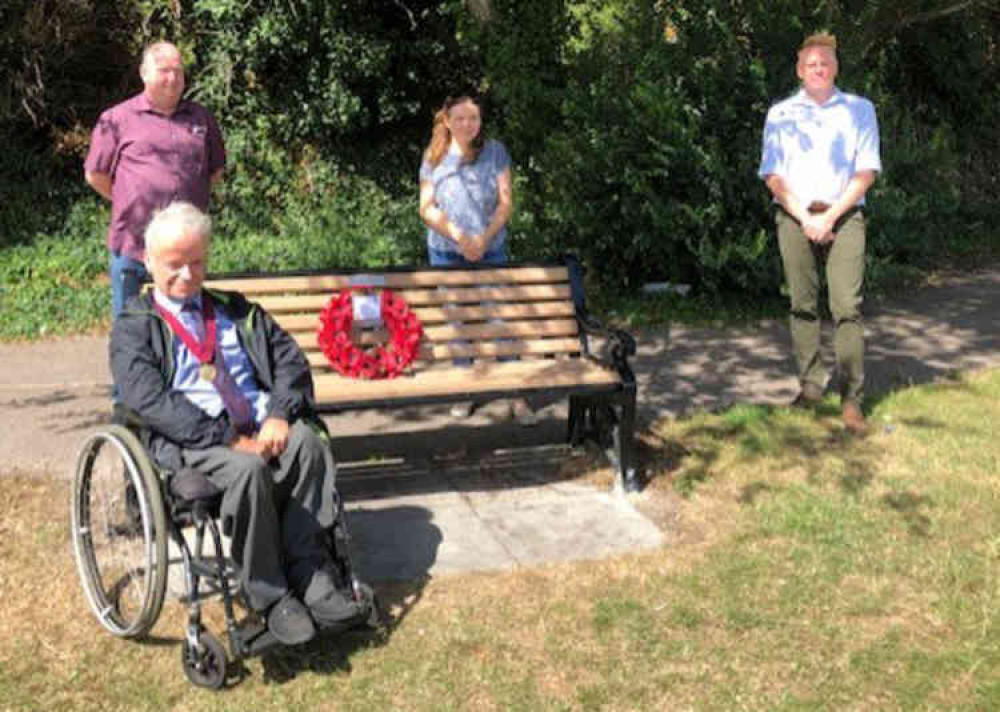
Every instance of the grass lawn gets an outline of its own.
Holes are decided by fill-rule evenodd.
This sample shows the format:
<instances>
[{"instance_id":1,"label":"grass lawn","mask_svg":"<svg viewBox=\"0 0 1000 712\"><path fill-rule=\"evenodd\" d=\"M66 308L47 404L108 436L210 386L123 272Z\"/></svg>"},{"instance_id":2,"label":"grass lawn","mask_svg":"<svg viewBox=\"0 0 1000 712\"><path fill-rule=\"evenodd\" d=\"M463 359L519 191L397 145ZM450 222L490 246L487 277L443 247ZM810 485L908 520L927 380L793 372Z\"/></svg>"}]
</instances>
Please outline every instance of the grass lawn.
<instances>
[{"instance_id":1,"label":"grass lawn","mask_svg":"<svg viewBox=\"0 0 1000 712\"><path fill-rule=\"evenodd\" d=\"M183 609L169 601L149 643L115 640L93 621L79 588L67 529L69 490L65 480L0 476L0 710L172 709L201 710L1000 710L1000 371L992 370L894 393L873 405L869 438L846 437L831 400L815 416L778 408L737 406L725 412L656 423L644 433L644 450L653 480L636 504L662 520L669 542L657 553L500 573L451 576L378 590L395 620L384 636L349 635L247 662L248 678L221 694L189 686L179 665ZM219 605L211 605L210 628L222 631Z\"/></svg>"}]
</instances>

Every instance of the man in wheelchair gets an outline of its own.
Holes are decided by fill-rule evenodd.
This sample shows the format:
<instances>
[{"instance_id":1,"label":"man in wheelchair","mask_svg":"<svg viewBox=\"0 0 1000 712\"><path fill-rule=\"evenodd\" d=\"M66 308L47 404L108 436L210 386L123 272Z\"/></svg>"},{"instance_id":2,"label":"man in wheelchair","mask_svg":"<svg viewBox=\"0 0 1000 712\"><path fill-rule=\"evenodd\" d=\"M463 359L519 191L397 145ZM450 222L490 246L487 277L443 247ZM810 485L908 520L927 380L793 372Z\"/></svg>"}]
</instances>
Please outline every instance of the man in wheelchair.
<instances>
[{"instance_id":1,"label":"man in wheelchair","mask_svg":"<svg viewBox=\"0 0 1000 712\"><path fill-rule=\"evenodd\" d=\"M237 293L203 289L211 238L211 219L190 203L175 202L155 215L146 231L146 266L153 279L153 289L131 299L112 327L109 364L124 407L145 426L148 451L160 466L175 472L196 471L223 492L219 514L223 529L231 538L231 552L246 602L262 616L276 640L288 645L302 644L314 637L317 627L341 627L369 617L371 600L358 600L339 585L334 562L324 537L336 517L335 467L327 433L313 411L313 385L308 363L295 341L266 312Z\"/></svg>"}]
</instances>

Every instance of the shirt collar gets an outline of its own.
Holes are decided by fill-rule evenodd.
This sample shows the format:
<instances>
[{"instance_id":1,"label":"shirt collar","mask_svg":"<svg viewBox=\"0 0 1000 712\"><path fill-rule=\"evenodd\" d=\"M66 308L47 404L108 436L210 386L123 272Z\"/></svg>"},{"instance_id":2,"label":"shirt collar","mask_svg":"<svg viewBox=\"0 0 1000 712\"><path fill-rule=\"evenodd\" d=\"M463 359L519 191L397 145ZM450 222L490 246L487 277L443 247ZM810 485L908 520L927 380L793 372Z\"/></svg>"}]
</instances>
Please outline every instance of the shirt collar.
<instances>
[{"instance_id":1,"label":"shirt collar","mask_svg":"<svg viewBox=\"0 0 1000 712\"><path fill-rule=\"evenodd\" d=\"M196 295L190 299L186 300L177 300L171 298L154 288L153 293L153 298L158 305L170 312L173 316L178 317L186 302L194 305L199 312L201 311L201 294Z\"/></svg>"},{"instance_id":2,"label":"shirt collar","mask_svg":"<svg viewBox=\"0 0 1000 712\"><path fill-rule=\"evenodd\" d=\"M834 90L829 99L825 102L818 105L807 93L801 87L793 97L793 102L799 105L827 107L840 103L844 100L844 94L835 86Z\"/></svg>"},{"instance_id":3,"label":"shirt collar","mask_svg":"<svg viewBox=\"0 0 1000 712\"><path fill-rule=\"evenodd\" d=\"M152 105L145 91L141 91L136 98L136 109L140 112L148 112L155 113L162 116L167 116ZM177 106L171 116L174 116L187 110L188 103L184 98L180 98Z\"/></svg>"}]
</instances>

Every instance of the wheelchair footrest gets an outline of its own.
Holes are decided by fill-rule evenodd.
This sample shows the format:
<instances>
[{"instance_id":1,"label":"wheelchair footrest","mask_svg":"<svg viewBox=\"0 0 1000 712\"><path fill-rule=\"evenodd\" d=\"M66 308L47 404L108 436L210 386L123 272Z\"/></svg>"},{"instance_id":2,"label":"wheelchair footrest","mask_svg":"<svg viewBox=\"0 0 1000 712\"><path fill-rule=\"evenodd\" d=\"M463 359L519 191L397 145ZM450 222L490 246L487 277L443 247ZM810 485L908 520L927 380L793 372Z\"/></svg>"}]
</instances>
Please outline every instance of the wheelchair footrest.
<instances>
[{"instance_id":1,"label":"wheelchair footrest","mask_svg":"<svg viewBox=\"0 0 1000 712\"><path fill-rule=\"evenodd\" d=\"M234 630L234 643L239 646L239 650L233 650L236 657L251 657L259 655L271 648L280 644L273 634L269 631L265 625L258 623L253 623Z\"/></svg>"}]
</instances>

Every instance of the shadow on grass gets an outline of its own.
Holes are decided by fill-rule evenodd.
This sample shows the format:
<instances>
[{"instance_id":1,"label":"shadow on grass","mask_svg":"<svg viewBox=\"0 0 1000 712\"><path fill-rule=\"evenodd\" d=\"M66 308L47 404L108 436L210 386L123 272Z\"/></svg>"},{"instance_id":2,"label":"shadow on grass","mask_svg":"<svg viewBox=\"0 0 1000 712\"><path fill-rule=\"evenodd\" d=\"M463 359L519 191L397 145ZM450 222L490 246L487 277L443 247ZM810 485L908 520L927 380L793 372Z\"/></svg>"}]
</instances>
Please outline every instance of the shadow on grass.
<instances>
[{"instance_id":1,"label":"shadow on grass","mask_svg":"<svg viewBox=\"0 0 1000 712\"><path fill-rule=\"evenodd\" d=\"M882 497L883 504L895 512L899 513L911 534L921 537L929 537L931 518L919 510L934 505L933 500L927 496L911 492L889 493Z\"/></svg>"},{"instance_id":2,"label":"shadow on grass","mask_svg":"<svg viewBox=\"0 0 1000 712\"><path fill-rule=\"evenodd\" d=\"M353 653L362 648L385 643L387 636L379 631L349 631L344 633L334 634L325 634L321 632L315 639L302 646L276 648L262 656L263 682L270 684L284 684L290 682L303 672L311 672L317 674L349 674L352 670L350 660Z\"/></svg>"},{"instance_id":3,"label":"shadow on grass","mask_svg":"<svg viewBox=\"0 0 1000 712\"><path fill-rule=\"evenodd\" d=\"M839 406L828 398L812 414L774 406L736 405L715 414L698 414L662 426L656 435L645 433L643 439L657 443L642 451L647 471L654 474L652 486L672 488L684 496L694 495L699 487L726 476L723 462L735 462L735 466L748 473L765 466L774 472L803 473L805 482L812 486L834 486L850 498L858 498L875 485L878 466L887 453L889 442L898 427L932 434L943 433L952 425L946 419L920 414L897 416L891 421L870 417L868 434L863 437L852 435L841 423ZM913 489L880 494L877 504L890 516L897 516L910 535L920 538L931 537L934 499ZM741 506L753 506L763 497L779 494L786 487L762 474L739 487L735 499ZM974 389L967 381L949 380L934 386L942 392L964 394ZM876 403L889 396L888 392L881 395ZM891 482L881 482L891 490Z\"/></svg>"},{"instance_id":4,"label":"shadow on grass","mask_svg":"<svg viewBox=\"0 0 1000 712\"><path fill-rule=\"evenodd\" d=\"M350 657L359 649L384 646L402 622L421 600L442 539L441 530L432 522L433 514L429 509L416 506L395 506L349 511L348 518L352 536L351 547L355 570L364 581L371 583L375 592L380 617L378 629L363 627L340 633L321 633L312 642L296 648L278 648L262 656L265 682L281 684L290 681L302 672L326 674L351 673Z\"/></svg>"},{"instance_id":5,"label":"shadow on grass","mask_svg":"<svg viewBox=\"0 0 1000 712\"><path fill-rule=\"evenodd\" d=\"M672 488L684 496L690 496L701 485L720 475L723 460L736 458L741 466L752 468L763 462L776 471L803 469L810 484L818 484L819 472L816 465L824 459L835 459L842 474L836 480L837 487L847 495L858 496L872 485L874 465L884 453L883 438L890 437L895 427L870 420L868 435L859 437L848 432L841 423L839 406L827 400L812 412L795 416L787 408L764 405L736 405L713 415L694 415L659 428L655 425L642 438L649 445L640 452L652 486ZM753 505L761 495L780 489L779 485L762 479L744 485L736 498L742 504ZM912 507L927 503L904 500L885 500L896 511L909 512L907 520L914 532L926 531L926 525L912 518ZM899 423L911 429L940 430L948 423L925 417L902 418Z\"/></svg>"},{"instance_id":6,"label":"shadow on grass","mask_svg":"<svg viewBox=\"0 0 1000 712\"><path fill-rule=\"evenodd\" d=\"M340 633L320 633L313 641L296 648L277 648L262 656L265 683L282 684L292 681L302 672L310 672L316 674L350 674L352 670L350 659L353 654L359 650L387 645L393 633L420 601L429 578L426 576L418 580L386 583L377 586L377 596L379 604L381 624L377 629L363 627Z\"/></svg>"}]
</instances>

